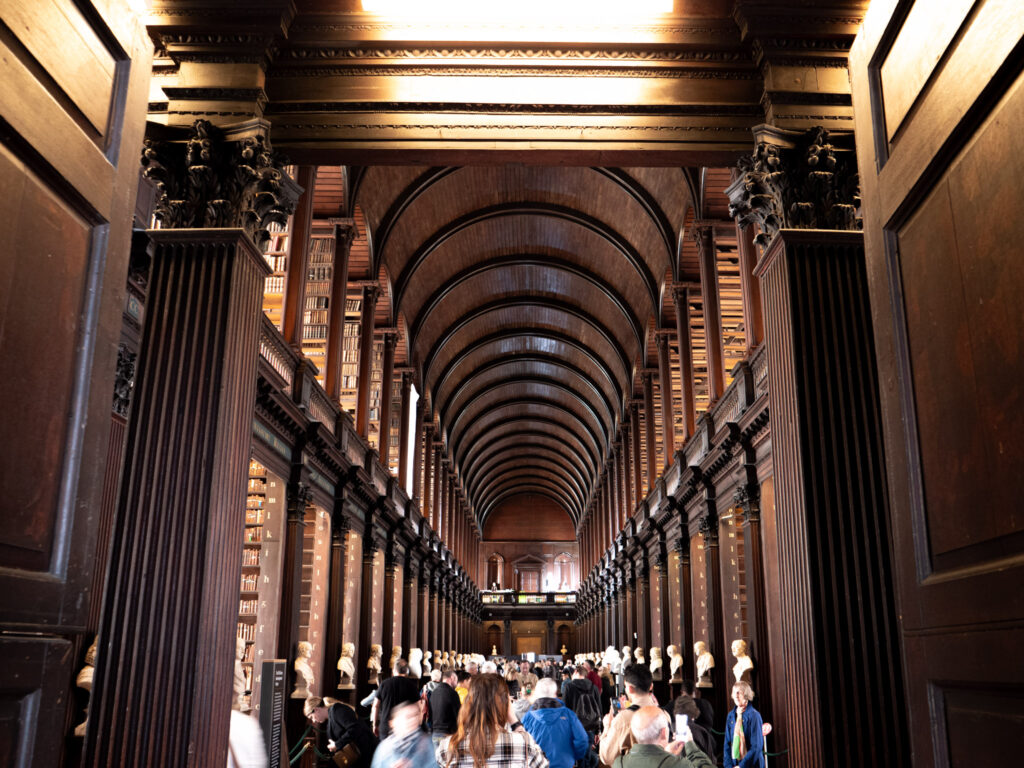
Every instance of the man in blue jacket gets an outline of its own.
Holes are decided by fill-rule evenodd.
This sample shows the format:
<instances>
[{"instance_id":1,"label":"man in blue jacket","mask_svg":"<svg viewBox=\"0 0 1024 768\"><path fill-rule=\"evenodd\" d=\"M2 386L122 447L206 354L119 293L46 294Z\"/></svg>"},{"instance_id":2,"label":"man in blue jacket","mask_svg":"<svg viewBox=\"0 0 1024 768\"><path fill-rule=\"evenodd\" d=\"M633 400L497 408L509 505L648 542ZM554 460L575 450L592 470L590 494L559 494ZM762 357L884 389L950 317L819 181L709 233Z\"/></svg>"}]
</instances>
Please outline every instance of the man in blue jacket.
<instances>
[{"instance_id":1,"label":"man in blue jacket","mask_svg":"<svg viewBox=\"0 0 1024 768\"><path fill-rule=\"evenodd\" d=\"M572 768L575 762L582 760L586 756L589 745L587 734L575 713L563 705L557 697L559 684L552 678L543 678L537 683L535 699L531 709L521 718L525 728L542 749L549 762L551 768Z\"/></svg>"}]
</instances>

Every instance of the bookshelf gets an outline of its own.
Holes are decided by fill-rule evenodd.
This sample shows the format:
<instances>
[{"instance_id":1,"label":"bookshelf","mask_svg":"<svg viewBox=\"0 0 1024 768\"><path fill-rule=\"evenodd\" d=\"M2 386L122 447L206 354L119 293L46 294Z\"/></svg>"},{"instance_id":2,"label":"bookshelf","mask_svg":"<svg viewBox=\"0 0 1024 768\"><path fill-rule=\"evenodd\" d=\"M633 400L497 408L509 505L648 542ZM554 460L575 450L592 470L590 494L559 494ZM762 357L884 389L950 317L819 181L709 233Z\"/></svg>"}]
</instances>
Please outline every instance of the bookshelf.
<instances>
[{"instance_id":1,"label":"bookshelf","mask_svg":"<svg viewBox=\"0 0 1024 768\"><path fill-rule=\"evenodd\" d=\"M303 533L303 557L300 608L300 618L299 639L310 642L314 647L310 663L318 686L323 678L322 663L330 663L322 658L327 606L327 566L330 544L330 519L328 513L319 507L314 506L306 510Z\"/></svg>"},{"instance_id":2,"label":"bookshelf","mask_svg":"<svg viewBox=\"0 0 1024 768\"><path fill-rule=\"evenodd\" d=\"M291 217L285 225L273 222L268 227L270 237L264 248L264 257L273 273L265 278L263 306L263 311L279 330L282 330L283 305L290 241Z\"/></svg>"},{"instance_id":3,"label":"bookshelf","mask_svg":"<svg viewBox=\"0 0 1024 768\"><path fill-rule=\"evenodd\" d=\"M342 375L340 399L340 406L350 414L355 415L357 400L360 332L360 318L362 306L362 289L358 286L349 286L346 293L345 320L344 324L342 358Z\"/></svg>"},{"instance_id":4,"label":"bookshelf","mask_svg":"<svg viewBox=\"0 0 1024 768\"><path fill-rule=\"evenodd\" d=\"M335 249L335 242L333 234L319 234L314 232L310 240L308 268L303 319L302 353L316 365L319 371L317 380L323 387L326 368L327 342L330 313L330 298L333 276L333 265Z\"/></svg>"},{"instance_id":5,"label":"bookshelf","mask_svg":"<svg viewBox=\"0 0 1024 768\"><path fill-rule=\"evenodd\" d=\"M371 368L371 385L369 403L369 416L368 441L373 448L380 448L380 426L379 421L381 410L381 404L384 342L375 338L373 345L373 352ZM383 456L382 462L387 459Z\"/></svg>"},{"instance_id":6,"label":"bookshelf","mask_svg":"<svg viewBox=\"0 0 1024 768\"><path fill-rule=\"evenodd\" d=\"M256 460L250 460L247 488L244 531L241 550L242 562L239 595L237 635L247 641L242 666L246 682L246 690L241 711L259 710L259 672L262 659L275 657L280 598L279 593L281 560L280 543L284 533L284 482Z\"/></svg>"}]
</instances>

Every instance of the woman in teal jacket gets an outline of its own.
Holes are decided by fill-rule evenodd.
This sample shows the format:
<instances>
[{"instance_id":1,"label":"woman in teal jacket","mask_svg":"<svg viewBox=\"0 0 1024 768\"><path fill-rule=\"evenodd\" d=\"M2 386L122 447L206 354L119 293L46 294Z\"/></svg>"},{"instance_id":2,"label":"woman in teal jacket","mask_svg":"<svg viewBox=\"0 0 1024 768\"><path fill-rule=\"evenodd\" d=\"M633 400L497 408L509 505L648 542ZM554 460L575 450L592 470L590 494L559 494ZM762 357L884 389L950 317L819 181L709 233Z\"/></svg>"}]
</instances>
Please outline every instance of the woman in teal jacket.
<instances>
[{"instance_id":1,"label":"woman in teal jacket","mask_svg":"<svg viewBox=\"0 0 1024 768\"><path fill-rule=\"evenodd\" d=\"M724 768L765 768L763 722L759 713L749 704L754 698L754 691L747 682L737 682L732 689L732 698L736 705L735 709L728 713L724 738Z\"/></svg>"}]
</instances>

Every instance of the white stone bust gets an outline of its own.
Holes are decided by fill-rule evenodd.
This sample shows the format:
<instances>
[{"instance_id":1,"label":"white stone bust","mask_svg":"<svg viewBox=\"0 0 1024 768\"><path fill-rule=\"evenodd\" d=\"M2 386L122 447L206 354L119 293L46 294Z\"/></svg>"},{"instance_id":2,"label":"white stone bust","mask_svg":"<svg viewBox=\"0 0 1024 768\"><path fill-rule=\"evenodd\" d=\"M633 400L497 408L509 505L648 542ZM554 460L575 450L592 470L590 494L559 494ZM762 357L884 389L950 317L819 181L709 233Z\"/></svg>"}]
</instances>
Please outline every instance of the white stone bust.
<instances>
[{"instance_id":1,"label":"white stone bust","mask_svg":"<svg viewBox=\"0 0 1024 768\"><path fill-rule=\"evenodd\" d=\"M624 673L627 668L633 664L632 652L630 646L623 646L621 653L621 669Z\"/></svg>"},{"instance_id":2,"label":"white stone bust","mask_svg":"<svg viewBox=\"0 0 1024 768\"><path fill-rule=\"evenodd\" d=\"M650 670L654 678L660 680L660 676L663 668L663 661L662 652L660 647L652 647L650 650L651 661L650 662Z\"/></svg>"},{"instance_id":3,"label":"white stone bust","mask_svg":"<svg viewBox=\"0 0 1024 768\"><path fill-rule=\"evenodd\" d=\"M423 676L429 676L432 671L431 655L427 649L419 649L422 657Z\"/></svg>"},{"instance_id":4,"label":"white stone bust","mask_svg":"<svg viewBox=\"0 0 1024 768\"><path fill-rule=\"evenodd\" d=\"M613 674L619 674L621 670L621 660L618 652L614 646L608 646L606 650L602 661L603 665L607 665Z\"/></svg>"},{"instance_id":5,"label":"white stone bust","mask_svg":"<svg viewBox=\"0 0 1024 768\"><path fill-rule=\"evenodd\" d=\"M368 676L368 680L369 684L374 685L378 684L380 676L383 648L378 644L375 643L370 645L370 654L367 662Z\"/></svg>"},{"instance_id":6,"label":"white stone bust","mask_svg":"<svg viewBox=\"0 0 1024 768\"><path fill-rule=\"evenodd\" d=\"M670 658L670 672L672 682L681 682L682 678L682 668L684 659L677 646L671 645L666 649Z\"/></svg>"},{"instance_id":7,"label":"white stone bust","mask_svg":"<svg viewBox=\"0 0 1024 768\"><path fill-rule=\"evenodd\" d=\"M422 665L423 653L422 649L412 648L409 652L409 664L411 676L415 679L420 679L423 675L423 667Z\"/></svg>"},{"instance_id":8,"label":"white stone bust","mask_svg":"<svg viewBox=\"0 0 1024 768\"><path fill-rule=\"evenodd\" d=\"M714 658L703 641L697 641L694 645L694 652L696 659L696 671L698 678L696 686L702 688L711 688L713 685L710 675L710 671L715 665Z\"/></svg>"},{"instance_id":9,"label":"white stone bust","mask_svg":"<svg viewBox=\"0 0 1024 768\"><path fill-rule=\"evenodd\" d=\"M748 646L745 640L741 639L736 639L732 644L731 649L732 653L738 662L733 666L733 674L736 682L741 682L752 683L751 674L754 667L753 661L748 654Z\"/></svg>"},{"instance_id":10,"label":"white stone bust","mask_svg":"<svg viewBox=\"0 0 1024 768\"><path fill-rule=\"evenodd\" d=\"M241 711L245 711L244 702L246 687L246 683L242 661L244 659L247 643L245 639L240 637L236 637L236 650L234 668L232 709Z\"/></svg>"},{"instance_id":11,"label":"white stone bust","mask_svg":"<svg viewBox=\"0 0 1024 768\"><path fill-rule=\"evenodd\" d=\"M401 658L402 652L402 647L398 645L393 646L391 657L389 658L388 669L389 673L392 673L399 658Z\"/></svg>"},{"instance_id":12,"label":"white stone bust","mask_svg":"<svg viewBox=\"0 0 1024 768\"><path fill-rule=\"evenodd\" d=\"M296 673L296 685L291 697L305 699L313 695L311 690L315 683L314 673L310 664L313 648L312 644L306 641L300 641L297 648L298 654L293 666Z\"/></svg>"},{"instance_id":13,"label":"white stone bust","mask_svg":"<svg viewBox=\"0 0 1024 768\"><path fill-rule=\"evenodd\" d=\"M641 665L646 665L647 661L644 654L644 649L641 647L636 647L634 654L634 663Z\"/></svg>"},{"instance_id":14,"label":"white stone bust","mask_svg":"<svg viewBox=\"0 0 1024 768\"><path fill-rule=\"evenodd\" d=\"M337 667L340 673L339 678L339 688L352 688L354 684L355 673L354 660L355 647L353 643L349 642L345 642L342 647L342 651L337 664Z\"/></svg>"}]
</instances>

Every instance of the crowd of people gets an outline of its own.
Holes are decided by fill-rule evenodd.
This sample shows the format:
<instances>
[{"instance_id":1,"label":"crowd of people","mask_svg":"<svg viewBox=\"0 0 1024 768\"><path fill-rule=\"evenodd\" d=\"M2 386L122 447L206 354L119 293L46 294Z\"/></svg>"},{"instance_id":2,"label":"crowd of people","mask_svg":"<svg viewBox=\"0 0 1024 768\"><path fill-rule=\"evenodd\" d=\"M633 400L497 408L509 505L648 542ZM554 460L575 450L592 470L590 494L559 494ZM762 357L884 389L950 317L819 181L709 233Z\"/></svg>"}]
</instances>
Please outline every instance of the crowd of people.
<instances>
[{"instance_id":1,"label":"crowd of people","mask_svg":"<svg viewBox=\"0 0 1024 768\"><path fill-rule=\"evenodd\" d=\"M305 714L314 724L325 724L328 750L342 768L549 768L639 768L766 768L761 717L753 706L754 692L747 682L738 682L731 690L733 706L724 721L724 731L716 732L713 708L692 683L685 680L680 697L660 703L654 695L651 672L644 663L625 668L618 691L608 671L588 660L574 667L549 659L536 664L498 659L467 663L465 669L435 668L426 684L411 675L407 662L399 658L392 673L363 703L371 707L369 718L360 718L353 706L329 699L311 698L305 702Z\"/></svg>"}]
</instances>

